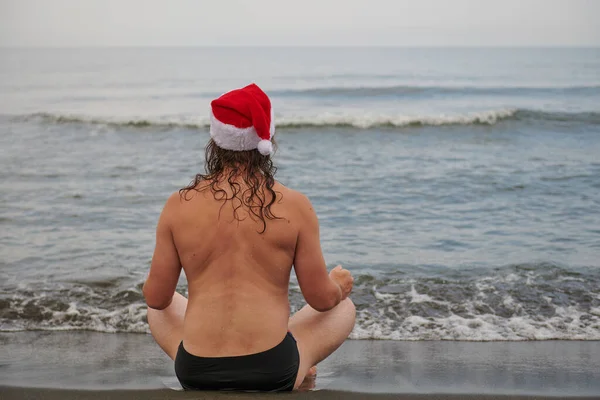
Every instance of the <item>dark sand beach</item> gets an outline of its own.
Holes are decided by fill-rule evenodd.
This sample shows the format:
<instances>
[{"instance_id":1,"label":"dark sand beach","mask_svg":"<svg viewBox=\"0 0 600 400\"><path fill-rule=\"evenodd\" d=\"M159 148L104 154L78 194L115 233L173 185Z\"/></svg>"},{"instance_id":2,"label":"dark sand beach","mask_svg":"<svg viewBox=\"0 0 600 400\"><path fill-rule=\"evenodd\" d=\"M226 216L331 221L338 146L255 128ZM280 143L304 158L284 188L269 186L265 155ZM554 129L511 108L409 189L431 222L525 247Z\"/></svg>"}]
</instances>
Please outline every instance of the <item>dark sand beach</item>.
<instances>
[{"instance_id":1,"label":"dark sand beach","mask_svg":"<svg viewBox=\"0 0 600 400\"><path fill-rule=\"evenodd\" d=\"M284 397L290 399L470 399L599 398L600 391L600 341L467 342L439 341L348 341L329 359L320 364L315 390L310 392L278 395L252 394L191 393L174 390L178 385L169 359L162 354L149 335L137 334L110 334L72 331L68 332L20 332L0 334L2 353L0 357L0 398L7 399L232 399Z\"/></svg>"},{"instance_id":2,"label":"dark sand beach","mask_svg":"<svg viewBox=\"0 0 600 400\"><path fill-rule=\"evenodd\" d=\"M95 391L21 388L1 387L0 392L4 399L43 399L58 400L83 399L98 400L121 399L143 400L174 399L196 399L200 400L225 399L266 399L283 398L291 400L299 399L306 400L320 399L327 400L347 399L352 400L364 399L383 400L391 399L402 400L455 400L464 399L469 400L473 399L492 400L511 400L572 399L597 399L597 396L584 397L542 396L494 395L468 394L378 394L323 390L303 393L281 394L267 394L237 393L233 394L176 392L168 390L129 390Z\"/></svg>"}]
</instances>

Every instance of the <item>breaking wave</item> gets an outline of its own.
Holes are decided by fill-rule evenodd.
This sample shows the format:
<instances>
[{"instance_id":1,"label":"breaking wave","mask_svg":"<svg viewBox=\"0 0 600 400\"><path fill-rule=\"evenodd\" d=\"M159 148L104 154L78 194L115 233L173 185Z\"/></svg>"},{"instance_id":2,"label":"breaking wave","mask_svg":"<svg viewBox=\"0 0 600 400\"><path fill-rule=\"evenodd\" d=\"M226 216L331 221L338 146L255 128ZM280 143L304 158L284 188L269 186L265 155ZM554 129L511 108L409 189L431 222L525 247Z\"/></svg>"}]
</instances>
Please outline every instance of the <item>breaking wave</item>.
<instances>
[{"instance_id":1,"label":"breaking wave","mask_svg":"<svg viewBox=\"0 0 600 400\"><path fill-rule=\"evenodd\" d=\"M351 128L358 129L381 128L389 128L393 129L460 125L465 126L492 126L504 121L546 121L551 122L600 124L600 112L583 112L577 113L555 112L547 112L523 109L515 109L508 108L502 109L459 114L405 115L390 115L370 113L358 114L345 114L325 113L314 116L278 116L276 126L278 130L309 128ZM209 117L169 119L128 119L106 118L46 113L36 113L13 118L17 121L45 124L66 124L99 125L115 128L148 129L168 130L179 129L206 130L209 126Z\"/></svg>"},{"instance_id":2,"label":"breaking wave","mask_svg":"<svg viewBox=\"0 0 600 400\"><path fill-rule=\"evenodd\" d=\"M574 270L552 264L542 263L503 267L490 270L449 270L409 276L401 272L383 278L365 274L356 277L352 298L357 308L357 322L351 338L357 339L410 340L511 341L561 339L566 340L600 340L600 273L599 269ZM22 287L0 296L0 331L39 330L87 330L103 332L128 332L147 333L146 310L139 283L128 288L114 282L65 284L55 287ZM304 302L297 284L291 284L290 300L292 312L298 310ZM179 287L180 291L185 294L185 287Z\"/></svg>"}]
</instances>

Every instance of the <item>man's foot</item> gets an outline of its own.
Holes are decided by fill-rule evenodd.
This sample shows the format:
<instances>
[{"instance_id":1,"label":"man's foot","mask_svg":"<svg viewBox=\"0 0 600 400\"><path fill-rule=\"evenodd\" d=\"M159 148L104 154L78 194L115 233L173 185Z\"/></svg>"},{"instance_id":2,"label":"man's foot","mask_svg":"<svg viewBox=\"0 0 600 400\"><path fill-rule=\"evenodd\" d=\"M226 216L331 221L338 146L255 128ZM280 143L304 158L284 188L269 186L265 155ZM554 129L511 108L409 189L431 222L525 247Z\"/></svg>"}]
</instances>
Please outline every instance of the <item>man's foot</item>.
<instances>
[{"instance_id":1,"label":"man's foot","mask_svg":"<svg viewBox=\"0 0 600 400\"><path fill-rule=\"evenodd\" d=\"M310 368L301 384L298 389L300 391L307 391L315 388L316 384L317 368L318 367L314 366Z\"/></svg>"}]
</instances>

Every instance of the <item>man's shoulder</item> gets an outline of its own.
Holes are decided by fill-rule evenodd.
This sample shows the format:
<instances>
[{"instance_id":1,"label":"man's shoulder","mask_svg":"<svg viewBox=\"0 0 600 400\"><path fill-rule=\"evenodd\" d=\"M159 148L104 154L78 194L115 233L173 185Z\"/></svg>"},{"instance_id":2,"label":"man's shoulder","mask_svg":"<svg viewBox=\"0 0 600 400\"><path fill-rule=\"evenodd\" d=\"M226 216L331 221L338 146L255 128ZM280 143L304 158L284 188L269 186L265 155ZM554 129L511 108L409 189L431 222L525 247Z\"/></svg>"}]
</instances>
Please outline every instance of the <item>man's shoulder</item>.
<instances>
[{"instance_id":1,"label":"man's shoulder","mask_svg":"<svg viewBox=\"0 0 600 400\"><path fill-rule=\"evenodd\" d=\"M182 196L180 192L181 191L176 191L172 193L171 193L167 199L166 204L166 206L176 206L180 204L182 200Z\"/></svg>"},{"instance_id":2,"label":"man's shoulder","mask_svg":"<svg viewBox=\"0 0 600 400\"><path fill-rule=\"evenodd\" d=\"M275 190L280 192L282 197L280 204L284 204L287 209L296 213L302 217L302 219L310 217L310 215L314 214L314 210L312 204L307 196L301 192L296 190L291 189L282 185Z\"/></svg>"},{"instance_id":3,"label":"man's shoulder","mask_svg":"<svg viewBox=\"0 0 600 400\"><path fill-rule=\"evenodd\" d=\"M177 191L170 194L165 203L164 207L163 212L169 213L173 213L181 208L182 204L186 202L186 199L184 195L178 191Z\"/></svg>"},{"instance_id":4,"label":"man's shoulder","mask_svg":"<svg viewBox=\"0 0 600 400\"><path fill-rule=\"evenodd\" d=\"M290 202L296 205L304 205L311 202L308 199L308 197L299 191L289 188L277 181L274 190L277 192L281 193L284 202Z\"/></svg>"}]
</instances>

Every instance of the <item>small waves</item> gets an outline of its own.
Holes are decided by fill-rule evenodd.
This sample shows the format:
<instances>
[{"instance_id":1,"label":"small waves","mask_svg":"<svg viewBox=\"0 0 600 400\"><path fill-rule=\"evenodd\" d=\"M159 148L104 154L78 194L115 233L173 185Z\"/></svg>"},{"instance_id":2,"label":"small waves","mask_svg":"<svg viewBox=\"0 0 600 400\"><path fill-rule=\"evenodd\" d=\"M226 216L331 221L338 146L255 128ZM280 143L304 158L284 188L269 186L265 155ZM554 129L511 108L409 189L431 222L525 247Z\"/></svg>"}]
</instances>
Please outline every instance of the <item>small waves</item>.
<instances>
[{"instance_id":1,"label":"small waves","mask_svg":"<svg viewBox=\"0 0 600 400\"><path fill-rule=\"evenodd\" d=\"M491 126L496 125L504 121L527 122L533 123L542 121L560 123L578 123L600 125L600 112L582 112L576 113L539 111L535 110L503 108L494 110L471 112L460 114L393 115L368 112L364 113L324 113L310 116L277 116L276 125L276 130L299 129L321 129L334 128L371 129L375 128L394 129L428 127L459 126ZM209 117L185 118L159 118L153 119L139 118L125 119L56 114L44 112L15 117L12 120L19 122L29 122L47 125L59 124L103 126L116 129L155 130L174 130L178 129L205 130L209 128Z\"/></svg>"},{"instance_id":2,"label":"small waves","mask_svg":"<svg viewBox=\"0 0 600 400\"><path fill-rule=\"evenodd\" d=\"M148 331L146 316L146 307L139 287L133 287L125 290L116 288L109 280L104 283L96 285L77 284L67 285L63 284L56 287L30 287L17 289L10 297L0 298L0 331L45 330L86 330L111 333L122 332L143 333Z\"/></svg>"},{"instance_id":3,"label":"small waves","mask_svg":"<svg viewBox=\"0 0 600 400\"><path fill-rule=\"evenodd\" d=\"M42 112L14 117L13 121L24 122L31 122L50 125L59 125L63 124L68 125L98 125L115 128L158 129L171 129L175 128L194 129L204 128L209 126L209 120L196 122L180 120L146 119L122 119L110 117L95 117L79 115L58 114Z\"/></svg>"},{"instance_id":4,"label":"small waves","mask_svg":"<svg viewBox=\"0 0 600 400\"><path fill-rule=\"evenodd\" d=\"M512 341L561 339L566 340L600 340L600 273L597 269L577 270L546 263L507 266L490 270L422 270L419 275L411 275L400 271L386 274L384 278L365 274L356 276L352 298L357 308L357 321L351 339L409 340ZM0 296L0 331L37 330L89 330L103 332L128 332L147 333L146 311L139 285L124 288L122 282L108 281L104 284L72 283L68 286L38 288L22 287ZM293 312L305 304L298 286L291 285L290 301ZM180 289L185 294L185 286Z\"/></svg>"},{"instance_id":5,"label":"small waves","mask_svg":"<svg viewBox=\"0 0 600 400\"><path fill-rule=\"evenodd\" d=\"M396 85L394 86L341 86L298 89L288 89L269 91L270 95L284 97L300 97L304 96L313 97L375 98L380 97L410 97L447 95L458 96L464 95L471 96L506 96L567 95L596 95L600 93L600 86L558 86L554 87L518 86L451 86L426 86Z\"/></svg>"}]
</instances>

